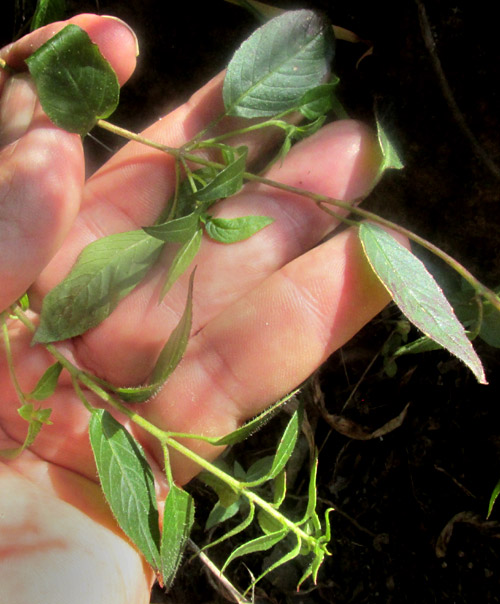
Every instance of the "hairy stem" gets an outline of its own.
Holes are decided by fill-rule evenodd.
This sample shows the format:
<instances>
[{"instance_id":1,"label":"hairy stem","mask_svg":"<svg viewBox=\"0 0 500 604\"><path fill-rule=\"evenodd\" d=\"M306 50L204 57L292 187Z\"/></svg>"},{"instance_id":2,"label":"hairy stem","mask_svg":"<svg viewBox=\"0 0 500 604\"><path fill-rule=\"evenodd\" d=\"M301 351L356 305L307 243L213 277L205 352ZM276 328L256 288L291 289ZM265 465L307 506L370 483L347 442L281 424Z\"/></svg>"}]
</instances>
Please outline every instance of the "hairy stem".
<instances>
[{"instance_id":1,"label":"hairy stem","mask_svg":"<svg viewBox=\"0 0 500 604\"><path fill-rule=\"evenodd\" d=\"M378 224L399 233L422 246L441 259L458 273L473 287L475 291L489 301L500 312L500 297L474 277L467 269L451 256L426 239L399 225L372 212L367 211L349 203L293 186L284 184L249 172L244 172L243 178L248 181L258 182L262 184L311 199L322 209L326 212L325 204L344 209L355 215ZM103 120L98 120L97 125L126 138L168 153L177 158L182 157L184 160L219 169L225 168L224 164L206 159L191 153L186 153L182 150L157 143L127 130L113 125ZM337 216L337 218L349 224L354 224L349 219Z\"/></svg>"}]
</instances>

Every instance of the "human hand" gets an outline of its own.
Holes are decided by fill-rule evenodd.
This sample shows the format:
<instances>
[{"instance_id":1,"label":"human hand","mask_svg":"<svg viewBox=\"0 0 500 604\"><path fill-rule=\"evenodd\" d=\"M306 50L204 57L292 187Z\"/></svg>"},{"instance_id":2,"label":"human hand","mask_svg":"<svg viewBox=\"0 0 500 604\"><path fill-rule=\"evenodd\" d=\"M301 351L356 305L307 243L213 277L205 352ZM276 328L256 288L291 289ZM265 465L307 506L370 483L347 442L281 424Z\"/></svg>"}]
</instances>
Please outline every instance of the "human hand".
<instances>
[{"instance_id":1,"label":"human hand","mask_svg":"<svg viewBox=\"0 0 500 604\"><path fill-rule=\"evenodd\" d=\"M349 229L317 245L337 224L307 199L252 183L236 196L217 205L217 214L231 217L252 214L272 216L276 222L248 240L228 246L205 240L197 257L192 336L183 361L157 397L136 409L159 428L216 436L225 434L298 385L384 306L389 298L366 264L355 233ZM99 237L153 223L174 188L174 163L171 157L131 142L85 183L80 137L60 131L45 118L27 78L0 73L0 215L0 310L7 308L29 287L33 310L39 310L44 295L67 274L82 248ZM52 426L44 426L30 451L0 465L0 582L3 598L10 602L147 602L153 577L150 569L118 529L103 500L88 439L88 413L74 393L69 379L63 375L57 391L43 406L52 407ZM180 279L159 306L157 302L163 278L160 265L101 325L82 336L60 344L61 350L81 367L119 386L138 385L146 380L163 345L183 310L188 277ZM331 124L293 149L282 164L271 169L270 178L348 201L365 195L375 181L380 159L377 144L369 130L354 121ZM146 137L177 148L191 138L222 111L221 75L198 92L189 102L147 129ZM87 30L124 83L135 67L135 41L128 29L116 21L86 14L70 20ZM42 346L30 347L31 333L14 321L10 326L15 371L23 389L28 392L53 360ZM0 434L2 449L23 442L26 426L17 413L18 402L3 354L0 367ZM21 68L23 59L56 32L53 25L25 37L2 55L12 67ZM160 453L148 436L131 427L156 465L159 497L164 496ZM198 467L175 455L172 461L175 479L182 485L195 475ZM269 138L246 136L250 160ZM202 442L189 443L200 455L213 458L219 451Z\"/></svg>"}]
</instances>

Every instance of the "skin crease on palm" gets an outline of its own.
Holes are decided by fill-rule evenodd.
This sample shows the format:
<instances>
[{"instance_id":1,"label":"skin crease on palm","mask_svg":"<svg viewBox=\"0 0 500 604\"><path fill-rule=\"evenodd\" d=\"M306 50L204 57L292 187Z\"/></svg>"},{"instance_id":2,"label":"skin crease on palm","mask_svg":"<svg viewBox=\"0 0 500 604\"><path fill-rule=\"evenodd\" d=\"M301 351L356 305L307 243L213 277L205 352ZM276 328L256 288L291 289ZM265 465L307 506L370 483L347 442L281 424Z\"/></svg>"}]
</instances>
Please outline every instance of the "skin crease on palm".
<instances>
[{"instance_id":1,"label":"skin crease on palm","mask_svg":"<svg viewBox=\"0 0 500 604\"><path fill-rule=\"evenodd\" d=\"M385 306L389 298L364 260L355 232L349 230L327 238L337 223L306 199L254 184L216 207L217 214L230 217L252 214L272 216L276 222L248 240L228 247L205 239L196 262L193 333L184 359L158 397L136 409L160 428L211 435L226 434L299 384ZM0 75L0 310L5 309L28 289L34 310L39 310L44 294L65 276L82 248L99 237L153 223L175 186L172 158L135 143L128 144L84 184L84 159L79 137L60 131L45 118L26 75ZM68 377L63 374L56 394L42 405L51 408L53 425L44 427L32 448L13 461L0 461L0 601L12 604L102 603L117 604L148 602L153 573L118 529L101 496L87 434L88 413L73 393ZM77 339L61 344L61 349L78 365L119 385L135 385L145 381L161 348L185 307L187 276L178 281L161 305L156 304L163 274L159 267L103 324ZM328 126L293 149L282 165L274 165L270 178L348 201L365 196L375 182L380 158L373 133L355 121L341 121ZM191 100L147 129L146 137L177 147L199 131L222 110L221 74L196 93ZM130 30L117 20L82 14L71 21L84 28L112 64L122 85L136 68L136 41ZM17 377L26 392L53 361L41 346L30 347L30 336L20 324L9 323ZM23 441L27 424L16 414L18 405L2 349L0 360L0 447L11 447ZM34 32L0 54L17 70L24 70L23 60L65 24L55 24ZM153 439L129 425L144 446L157 474L159 499L165 495L160 456ZM182 485L196 474L197 466L173 455L174 478ZM248 144L250 159L273 141L254 136L237 142ZM219 453L206 444L189 444L207 459ZM234 119L218 125L220 132L234 127Z\"/></svg>"}]
</instances>

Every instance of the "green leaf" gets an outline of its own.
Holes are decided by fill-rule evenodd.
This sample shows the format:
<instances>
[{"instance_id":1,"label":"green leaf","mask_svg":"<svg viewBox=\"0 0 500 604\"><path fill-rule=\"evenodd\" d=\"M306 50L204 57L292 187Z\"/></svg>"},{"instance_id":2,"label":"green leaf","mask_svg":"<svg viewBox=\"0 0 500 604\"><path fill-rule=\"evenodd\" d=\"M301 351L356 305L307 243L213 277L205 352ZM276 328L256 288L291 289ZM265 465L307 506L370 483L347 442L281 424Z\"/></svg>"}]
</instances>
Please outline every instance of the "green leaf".
<instances>
[{"instance_id":1,"label":"green leaf","mask_svg":"<svg viewBox=\"0 0 500 604\"><path fill-rule=\"evenodd\" d=\"M95 125L98 119L108 117L115 109L119 100L119 85L115 72L101 54L97 45L92 43L87 33L77 26L70 23L25 60L35 83L43 110L55 125L69 132L77 133L83 136Z\"/></svg>"},{"instance_id":2,"label":"green leaf","mask_svg":"<svg viewBox=\"0 0 500 604\"><path fill-rule=\"evenodd\" d=\"M54 392L61 372L63 368L58 361L47 369L41 377L32 392L28 394L26 398L41 401L50 397Z\"/></svg>"},{"instance_id":3,"label":"green leaf","mask_svg":"<svg viewBox=\"0 0 500 604\"><path fill-rule=\"evenodd\" d=\"M225 568L235 559L242 556L257 552L266 551L270 549L285 537L288 532L288 528L283 528L275 532L264 535L243 544L234 550L226 560L220 572L224 572Z\"/></svg>"},{"instance_id":4,"label":"green leaf","mask_svg":"<svg viewBox=\"0 0 500 604\"><path fill-rule=\"evenodd\" d=\"M203 547L203 551L215 546L240 533L248 527L252 522L254 517L255 511L255 506L253 502L249 502L250 504L249 511L246 517L242 522L219 538Z\"/></svg>"},{"instance_id":5,"label":"green leaf","mask_svg":"<svg viewBox=\"0 0 500 604\"><path fill-rule=\"evenodd\" d=\"M212 509L206 522L205 530L209 530L215 526L229 519L237 514L241 506L241 501L239 500L234 502L227 507L223 506L219 500Z\"/></svg>"},{"instance_id":6,"label":"green leaf","mask_svg":"<svg viewBox=\"0 0 500 604\"><path fill-rule=\"evenodd\" d=\"M258 29L235 53L227 69L223 90L224 102L227 114L248 118L272 116L295 107L306 92L310 89L321 84L329 70L334 51L334 39L331 27L326 19L308 10L288 11L273 19Z\"/></svg>"},{"instance_id":7,"label":"green leaf","mask_svg":"<svg viewBox=\"0 0 500 604\"><path fill-rule=\"evenodd\" d=\"M485 385L486 381L481 362L467 337L463 327L456 317L452 308L439 287L422 262L384 230L373 224L363 223L360 227L359 233L365 253L372 267L399 307L409 320L426 335L441 345L465 363L473 372L479 382Z\"/></svg>"},{"instance_id":8,"label":"green leaf","mask_svg":"<svg viewBox=\"0 0 500 604\"><path fill-rule=\"evenodd\" d=\"M325 84L321 84L307 91L300 100L298 105L298 109L304 117L310 120L315 120L329 112L333 107L332 97L334 88L338 85L339 80L336 76L334 80Z\"/></svg>"},{"instance_id":9,"label":"green leaf","mask_svg":"<svg viewBox=\"0 0 500 604\"><path fill-rule=\"evenodd\" d=\"M486 343L493 347L500 348L500 313L488 300L483 303L483 318L479 335ZM498 294L498 289L496 293Z\"/></svg>"},{"instance_id":10,"label":"green leaf","mask_svg":"<svg viewBox=\"0 0 500 604\"><path fill-rule=\"evenodd\" d=\"M489 518L493 510L493 508L497 499L500 494L500 480L496 485L491 495L488 508L487 519Z\"/></svg>"},{"instance_id":11,"label":"green leaf","mask_svg":"<svg viewBox=\"0 0 500 604\"><path fill-rule=\"evenodd\" d=\"M219 499L221 505L225 508L229 507L240 498L240 493L229 486L229 485L216 475L204 469L198 476L199 479L215 491ZM215 465L227 474L231 474L225 464L222 460L218 460Z\"/></svg>"},{"instance_id":12,"label":"green leaf","mask_svg":"<svg viewBox=\"0 0 500 604\"><path fill-rule=\"evenodd\" d=\"M29 423L27 434L23 443L18 447L0 450L0 456L9 459L13 459L32 445L41 429L44 424L51 425L52 423L49 418L53 410L49 408L43 409L35 409L33 403L29 403L21 406L17 411L22 418Z\"/></svg>"},{"instance_id":13,"label":"green leaf","mask_svg":"<svg viewBox=\"0 0 500 604\"><path fill-rule=\"evenodd\" d=\"M143 554L149 564L157 571L160 567L160 535L153 473L147 461L141 446L124 427L103 409L97 409L92 415L89 426L90 440L102 488L107 501L122 530L135 544Z\"/></svg>"},{"instance_id":14,"label":"green leaf","mask_svg":"<svg viewBox=\"0 0 500 604\"><path fill-rule=\"evenodd\" d=\"M404 166L395 148L391 142L384 127L377 117L376 121L378 141L383 155L383 160L379 170L380 174L387 169L402 169Z\"/></svg>"},{"instance_id":15,"label":"green leaf","mask_svg":"<svg viewBox=\"0 0 500 604\"><path fill-rule=\"evenodd\" d=\"M162 301L166 294L178 278L182 275L192 262L196 255L201 245L203 232L201 228L193 234L191 238L184 243L175 256L170 266L163 286L160 295L160 301Z\"/></svg>"},{"instance_id":16,"label":"green leaf","mask_svg":"<svg viewBox=\"0 0 500 604\"><path fill-rule=\"evenodd\" d=\"M255 585L268 574L277 568L290 561L297 557L301 551L301 542L299 538L295 535L296 542L293 548L286 553L279 559L268 567L261 575L256 578L245 592L245 594Z\"/></svg>"},{"instance_id":17,"label":"green leaf","mask_svg":"<svg viewBox=\"0 0 500 604\"><path fill-rule=\"evenodd\" d=\"M69 275L46 296L43 303L39 327L34 336L34 342L45 343L67 339L81 334L103 321L114 309L122 298L135 288L155 262L164 244L141 230L109 235L92 243L82 251Z\"/></svg>"},{"instance_id":18,"label":"green leaf","mask_svg":"<svg viewBox=\"0 0 500 604\"><path fill-rule=\"evenodd\" d=\"M122 399L128 402L140 403L147 400L157 393L176 368L183 356L187 347L192 323L192 307L193 283L195 271L192 272L190 279L187 298L183 314L162 350L157 360L149 385L140 387L118 388L112 388Z\"/></svg>"},{"instance_id":19,"label":"green leaf","mask_svg":"<svg viewBox=\"0 0 500 604\"><path fill-rule=\"evenodd\" d=\"M161 574L164 588L169 589L172 584L181 562L182 558L194 520L194 502L192 496L188 493L174 484L171 484L165 502L163 528L161 540Z\"/></svg>"},{"instance_id":20,"label":"green leaf","mask_svg":"<svg viewBox=\"0 0 500 604\"><path fill-rule=\"evenodd\" d=\"M198 229L200 220L200 215L193 213L189 214L189 215L160 224L148 227L143 227L143 230L148 234L164 242L183 243L191 239Z\"/></svg>"},{"instance_id":21,"label":"green leaf","mask_svg":"<svg viewBox=\"0 0 500 604\"><path fill-rule=\"evenodd\" d=\"M272 223L274 219L264 216L248 216L230 219L216 218L208 216L205 225L206 231L210 238L221 243L229 244L247 239L265 227Z\"/></svg>"},{"instance_id":22,"label":"green leaf","mask_svg":"<svg viewBox=\"0 0 500 604\"><path fill-rule=\"evenodd\" d=\"M241 442L250 436L258 430L270 420L280 408L298 393L300 389L296 389L269 407L253 419L234 431L222 437L210 441L213 445L218 446L231 445Z\"/></svg>"},{"instance_id":23,"label":"green leaf","mask_svg":"<svg viewBox=\"0 0 500 604\"><path fill-rule=\"evenodd\" d=\"M238 192L243 187L243 178L248 150L245 146L238 148L239 156L222 170L202 188L192 194L198 202L204 203L204 209L207 209L212 202L228 197Z\"/></svg>"},{"instance_id":24,"label":"green leaf","mask_svg":"<svg viewBox=\"0 0 500 604\"><path fill-rule=\"evenodd\" d=\"M47 24L64 19L66 12L66 4L65 0L38 0L36 9L31 21L30 29L33 31Z\"/></svg>"}]
</instances>

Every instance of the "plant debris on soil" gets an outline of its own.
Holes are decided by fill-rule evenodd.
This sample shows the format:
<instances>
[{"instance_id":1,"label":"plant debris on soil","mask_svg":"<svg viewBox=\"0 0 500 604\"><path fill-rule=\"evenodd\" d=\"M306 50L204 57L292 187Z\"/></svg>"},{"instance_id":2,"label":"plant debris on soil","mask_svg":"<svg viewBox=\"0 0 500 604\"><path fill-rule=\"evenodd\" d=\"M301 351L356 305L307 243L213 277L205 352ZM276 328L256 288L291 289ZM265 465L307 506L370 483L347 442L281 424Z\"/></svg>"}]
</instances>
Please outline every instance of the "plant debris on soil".
<instances>
[{"instance_id":1,"label":"plant debris on soil","mask_svg":"<svg viewBox=\"0 0 500 604\"><path fill-rule=\"evenodd\" d=\"M333 506L331 554L324 562L316 587L307 582L298 593L294 588L304 569L292 561L268 576L246 597L256 603L415 604L472 604L500 602L500 503L487 520L489 498L500 477L500 357L498 350L478 340L474 343L484 364L489 386L479 386L468 370L447 353L439 351L400 357L394 377L385 374L382 348L402 315L391 305L327 362L304 389L308 430L301 440L289 473L290 513L300 509L306 489L311 439L320 450L318 484L319 507ZM364 206L428 238L460 261L490 288L500 286L500 148L499 99L500 53L494 19L480 2L405 0L367 3L356 0L296 2L272 2L283 8L317 8L327 13L333 22L358 34L368 45L339 42L334 69L341 79L340 97L352 116L373 123L374 109L383 120L406 166L404 170L387 174ZM137 130L186 99L193 91L224 67L235 48L259 24L242 9L219 0L195 5L144 0L127 2L100 0L100 12L125 19L137 30L142 50L136 75L125 89L113 122ZM186 561L169 595L155 587L152 603L220 603L234 600L198 559ZM233 453L244 464L272 451L286 418L278 417ZM228 578L242 591L279 553L245 558L229 566ZM191 539L200 547L210 540L202 526L215 500L201 483L194 481L189 487L197 497L198 521ZM220 568L228 553L242 542L235 540L207 553ZM105 160L107 152L90 139L86 143L96 165ZM73 12L96 11L95 3L75 0L68 3ZM99 133L104 144L114 147L117 141ZM371 44L374 52L357 62ZM12 32L2 32L6 44ZM420 336L412 330L409 340Z\"/></svg>"}]
</instances>

